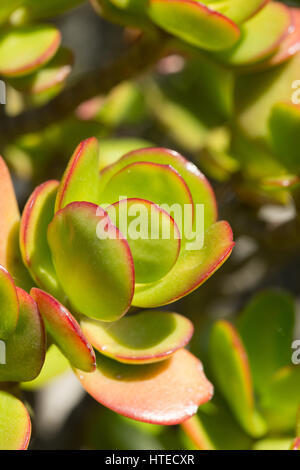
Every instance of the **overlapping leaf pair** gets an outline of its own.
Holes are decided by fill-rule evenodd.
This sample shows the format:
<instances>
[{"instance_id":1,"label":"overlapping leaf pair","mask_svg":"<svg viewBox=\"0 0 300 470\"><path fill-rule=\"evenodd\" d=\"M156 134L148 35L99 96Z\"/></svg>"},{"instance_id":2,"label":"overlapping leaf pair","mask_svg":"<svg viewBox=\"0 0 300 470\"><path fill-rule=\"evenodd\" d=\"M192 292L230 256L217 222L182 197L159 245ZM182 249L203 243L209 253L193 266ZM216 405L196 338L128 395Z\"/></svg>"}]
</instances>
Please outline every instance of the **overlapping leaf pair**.
<instances>
[{"instance_id":1,"label":"overlapping leaf pair","mask_svg":"<svg viewBox=\"0 0 300 470\"><path fill-rule=\"evenodd\" d=\"M61 182L49 181L39 186L28 200L21 219L20 232L20 245L23 261L37 286L30 290L30 295L16 286L8 273L3 267L1 287L5 314L1 315L2 338L7 338L7 363L0 366L0 380L13 382L30 381L38 375L43 364L45 351L44 323L49 336L69 361L86 390L100 402L113 410L137 420L163 424L178 423L195 413L199 405L212 397L212 386L205 377L199 360L183 348L189 341L193 332L192 322L178 314L152 310L123 317L131 306L150 308L169 303L185 295L203 283L230 255L233 245L231 229L226 222L216 222L216 203L210 185L196 167L174 152L164 149L149 148L131 152L99 173L99 152L97 139L92 138L81 143L74 152ZM160 223L156 228L158 238L126 239L110 219L111 209L125 203L119 200L120 195L127 197L129 221L131 204L138 203L148 213L149 207L159 214L162 225L166 220L174 229L177 219L159 207L163 203L185 205L205 204L205 243L202 249L189 251L178 226L175 231L179 236L166 241L162 236ZM5 224L1 234L4 238L2 264L7 265L7 252L10 248L9 227L18 223L18 214L7 170L2 161L4 173L3 182L10 185L7 200L3 202L2 212L6 217L6 201L9 213L13 199L16 216L12 223ZM104 221L100 230L120 235L116 237L99 236L99 222ZM97 205L102 202L108 204L105 210ZM16 263L11 263L13 276ZM26 351L27 343L34 351ZM22 328L17 339L19 324ZM113 221L118 225L118 217Z\"/></svg>"},{"instance_id":2,"label":"overlapping leaf pair","mask_svg":"<svg viewBox=\"0 0 300 470\"><path fill-rule=\"evenodd\" d=\"M35 23L37 20L56 15L79 4L82 0L49 1L41 2L34 0L13 0L9 2L1 0L0 5L0 23L4 26L0 38L0 75L14 88L32 97L33 101L39 103L49 99L61 91L71 70L73 59L71 51L61 46L61 35L58 29L52 25Z\"/></svg>"},{"instance_id":3,"label":"overlapping leaf pair","mask_svg":"<svg viewBox=\"0 0 300 470\"><path fill-rule=\"evenodd\" d=\"M216 386L216 394L212 402L199 410L197 418L193 418L184 425L187 431L197 444L212 448L226 448L287 449L292 448L297 449L299 439L300 379L300 370L298 365L292 363L295 315L293 300L288 294L274 291L266 291L257 295L246 307L239 318L236 327L224 320L216 322L212 327L209 351L210 374ZM299 436L292 445L294 435Z\"/></svg>"}]
</instances>

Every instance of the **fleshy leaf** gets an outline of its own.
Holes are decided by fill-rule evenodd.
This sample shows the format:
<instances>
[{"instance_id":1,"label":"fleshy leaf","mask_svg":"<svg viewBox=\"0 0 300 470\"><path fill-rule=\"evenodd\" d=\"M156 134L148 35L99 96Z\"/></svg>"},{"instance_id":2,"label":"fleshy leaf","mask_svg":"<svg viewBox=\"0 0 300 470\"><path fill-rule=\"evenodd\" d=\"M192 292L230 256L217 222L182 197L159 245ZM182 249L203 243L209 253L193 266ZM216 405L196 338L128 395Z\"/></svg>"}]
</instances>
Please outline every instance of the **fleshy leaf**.
<instances>
[{"instance_id":1,"label":"fleshy leaf","mask_svg":"<svg viewBox=\"0 0 300 470\"><path fill-rule=\"evenodd\" d=\"M4 160L0 157L0 185L2 193L6 195L0 198L0 264L7 268L8 256L8 249L11 238L15 232L19 222L20 215L13 186L9 172Z\"/></svg>"},{"instance_id":2,"label":"fleshy leaf","mask_svg":"<svg viewBox=\"0 0 300 470\"><path fill-rule=\"evenodd\" d=\"M210 355L212 367L216 385L220 388L236 418L247 432L254 437L259 437L266 431L265 426L263 421L255 409L254 394L251 374L246 351L242 342L235 328L226 321L222 320L215 323L212 330L210 341Z\"/></svg>"},{"instance_id":3,"label":"fleshy leaf","mask_svg":"<svg viewBox=\"0 0 300 470\"><path fill-rule=\"evenodd\" d=\"M149 13L153 21L160 27L191 44L209 50L220 50L233 45L238 39L240 35L240 31L236 24L226 17L208 8L201 3L191 0L150 0Z\"/></svg>"},{"instance_id":4,"label":"fleshy leaf","mask_svg":"<svg viewBox=\"0 0 300 470\"><path fill-rule=\"evenodd\" d=\"M97 356L97 368L95 372L88 374L77 371L77 375L83 386L95 399L105 406L120 414L136 420L156 424L170 425L179 423L196 413L198 406L211 399L213 392L213 388L204 375L201 362L186 350L180 349L168 360L154 364L136 365L127 365L107 358L99 354Z\"/></svg>"},{"instance_id":5,"label":"fleshy leaf","mask_svg":"<svg viewBox=\"0 0 300 470\"><path fill-rule=\"evenodd\" d=\"M256 296L248 305L243 312L239 322L239 331L247 352L253 378L254 384L258 391L263 391L274 373L280 368L290 363L291 357L290 348L292 343L295 315L294 307L292 298L287 294L274 291L267 291Z\"/></svg>"},{"instance_id":6,"label":"fleshy leaf","mask_svg":"<svg viewBox=\"0 0 300 470\"><path fill-rule=\"evenodd\" d=\"M26 450L29 444L31 433L31 423L28 411L22 402L8 392L0 390L0 450Z\"/></svg>"},{"instance_id":7,"label":"fleshy leaf","mask_svg":"<svg viewBox=\"0 0 300 470\"><path fill-rule=\"evenodd\" d=\"M112 321L116 320L126 313L130 306L134 288L134 269L132 256L127 242L111 223L106 213L93 204L84 202L74 202L58 212L49 226L48 233L48 239L52 254L54 263L59 280L73 307L78 311L90 317L105 321ZM112 238L107 237L112 234Z\"/></svg>"},{"instance_id":8,"label":"fleshy leaf","mask_svg":"<svg viewBox=\"0 0 300 470\"><path fill-rule=\"evenodd\" d=\"M300 387L300 370L299 366L286 366L275 373L270 382L268 388L264 390L261 401L261 407L270 427L274 431L295 431L300 404L300 397L299 393Z\"/></svg>"},{"instance_id":9,"label":"fleshy leaf","mask_svg":"<svg viewBox=\"0 0 300 470\"><path fill-rule=\"evenodd\" d=\"M24 0L23 4L26 9L28 16L32 19L52 17L59 15L65 11L77 6L84 2L86 0L42 0L44 1L36 0Z\"/></svg>"},{"instance_id":10,"label":"fleshy leaf","mask_svg":"<svg viewBox=\"0 0 300 470\"><path fill-rule=\"evenodd\" d=\"M240 24L248 19L254 15L271 0L248 0L244 1L238 0L201 0L201 3L203 3L209 7L219 12L228 17L236 23Z\"/></svg>"},{"instance_id":11,"label":"fleshy leaf","mask_svg":"<svg viewBox=\"0 0 300 470\"><path fill-rule=\"evenodd\" d=\"M52 219L54 214L54 206L59 183L53 179L38 186L30 197L24 209L22 216L20 230L20 247L24 264L26 265L36 283L41 287L52 293L60 298L64 298L64 294L58 282L52 260L50 249L47 240L47 232L48 226Z\"/></svg>"},{"instance_id":12,"label":"fleshy leaf","mask_svg":"<svg viewBox=\"0 0 300 470\"><path fill-rule=\"evenodd\" d=\"M248 65L262 60L272 54L280 44L280 43L287 34L292 20L290 12L286 6L276 2L271 2L256 15L244 24L242 28L242 35L240 41L230 49L220 53L218 57L227 63L234 65Z\"/></svg>"},{"instance_id":13,"label":"fleshy leaf","mask_svg":"<svg viewBox=\"0 0 300 470\"><path fill-rule=\"evenodd\" d=\"M70 203L76 201L86 201L94 203L98 202L99 181L98 168L99 153L98 142L96 138L91 138L84 141L79 144L71 158L61 181L58 191L55 206L55 212L63 208Z\"/></svg>"},{"instance_id":14,"label":"fleshy leaf","mask_svg":"<svg viewBox=\"0 0 300 470\"><path fill-rule=\"evenodd\" d=\"M33 380L39 373L43 365L45 354L45 337L44 326L36 305L31 296L21 289L17 288L20 309L19 312L19 318L15 332L5 341L5 352L6 359L5 364L0 364L0 381L13 382Z\"/></svg>"},{"instance_id":15,"label":"fleshy leaf","mask_svg":"<svg viewBox=\"0 0 300 470\"><path fill-rule=\"evenodd\" d=\"M291 103L294 92L292 86L299 72L300 54L295 54L291 59L283 64L265 71L238 77L237 80L235 98L237 114L237 121L240 128L250 137L254 139L264 139L269 140L269 119L273 108L275 104L280 102ZM294 93L299 93L296 89Z\"/></svg>"},{"instance_id":16,"label":"fleshy leaf","mask_svg":"<svg viewBox=\"0 0 300 470\"><path fill-rule=\"evenodd\" d=\"M166 211L160 209L157 205L142 199L125 199L106 208L106 211L111 221L121 232L126 238L134 261L135 279L135 283L146 283L153 282L161 278L169 272L176 262L180 251L181 241L181 236L176 224Z\"/></svg>"},{"instance_id":17,"label":"fleshy leaf","mask_svg":"<svg viewBox=\"0 0 300 470\"><path fill-rule=\"evenodd\" d=\"M80 327L76 320L66 308L53 297L40 289L32 288L30 294L36 302L45 323L46 328L55 342L64 354L69 360L72 366L86 372L90 372L96 369L96 359L93 349L84 336Z\"/></svg>"},{"instance_id":18,"label":"fleshy leaf","mask_svg":"<svg viewBox=\"0 0 300 470\"><path fill-rule=\"evenodd\" d=\"M116 139L102 139L101 142L99 164L99 170L102 170L106 167L115 163L124 155L129 152L142 148L148 147L152 147L152 144L144 140L136 138L123 138L119 137Z\"/></svg>"},{"instance_id":19,"label":"fleshy leaf","mask_svg":"<svg viewBox=\"0 0 300 470\"><path fill-rule=\"evenodd\" d=\"M165 165L169 165L176 170L186 183L192 196L194 206L197 204L204 204L205 226L207 229L217 218L217 209L215 197L212 188L206 178L194 164L188 161L178 153L174 151L162 148L145 148L133 151L127 154L113 165L104 169L100 176L100 183L102 190L105 188L112 176L130 164L138 162L150 162ZM102 198L100 193L100 200Z\"/></svg>"},{"instance_id":20,"label":"fleshy leaf","mask_svg":"<svg viewBox=\"0 0 300 470\"><path fill-rule=\"evenodd\" d=\"M24 93L31 94L38 94L55 89L56 87L60 87L66 80L72 69L73 55L71 51L65 48L60 48L59 50L52 60L33 74L15 78L10 80L10 84L16 89Z\"/></svg>"},{"instance_id":21,"label":"fleshy leaf","mask_svg":"<svg viewBox=\"0 0 300 470\"><path fill-rule=\"evenodd\" d=\"M300 109L295 105L288 103L276 103L271 111L269 122L270 130L270 138L272 146L276 154L277 158L290 172L298 174L300 173L299 155L300 137Z\"/></svg>"},{"instance_id":22,"label":"fleshy leaf","mask_svg":"<svg viewBox=\"0 0 300 470\"><path fill-rule=\"evenodd\" d=\"M169 273L162 279L154 283L140 285L136 286L134 297L132 303L136 306L146 308L151 308L170 303L181 298L196 289L202 284L224 263L231 253L234 245L232 238L232 231L227 222L218 222L210 227L204 234L204 245L202 249L196 250L182 250L175 265Z\"/></svg>"},{"instance_id":23,"label":"fleshy leaf","mask_svg":"<svg viewBox=\"0 0 300 470\"><path fill-rule=\"evenodd\" d=\"M260 65L264 68L268 68L279 64L283 62L288 59L295 54L300 50L300 12L298 8L288 8L292 16L292 23L290 28L286 37L281 43L273 56L268 60Z\"/></svg>"},{"instance_id":24,"label":"fleshy leaf","mask_svg":"<svg viewBox=\"0 0 300 470\"><path fill-rule=\"evenodd\" d=\"M81 322L81 326L85 335L94 347L103 354L120 362L132 364L139 364L157 362L166 359L176 351L186 345L189 341L193 333L193 325L187 318L175 313L168 313L161 311L154 311L150 310L130 316L126 316L114 323L110 324L84 318Z\"/></svg>"},{"instance_id":25,"label":"fleshy leaf","mask_svg":"<svg viewBox=\"0 0 300 470\"><path fill-rule=\"evenodd\" d=\"M16 288L12 278L5 268L0 265L0 340L6 339L15 331L17 324L19 316L19 303Z\"/></svg>"},{"instance_id":26,"label":"fleshy leaf","mask_svg":"<svg viewBox=\"0 0 300 470\"><path fill-rule=\"evenodd\" d=\"M11 77L25 75L31 73L50 60L56 52L60 44L61 40L60 32L53 25L31 25L5 31L0 35L0 73L5 76Z\"/></svg>"}]
</instances>

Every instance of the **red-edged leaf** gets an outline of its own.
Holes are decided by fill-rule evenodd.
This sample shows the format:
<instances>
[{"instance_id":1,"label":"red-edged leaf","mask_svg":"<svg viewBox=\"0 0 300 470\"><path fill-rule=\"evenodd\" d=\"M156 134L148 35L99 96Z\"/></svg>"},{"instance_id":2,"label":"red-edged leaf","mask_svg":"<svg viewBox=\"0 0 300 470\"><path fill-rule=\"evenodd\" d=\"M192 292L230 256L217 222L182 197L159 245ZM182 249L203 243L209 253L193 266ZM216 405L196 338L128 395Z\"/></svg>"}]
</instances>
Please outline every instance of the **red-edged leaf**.
<instances>
[{"instance_id":1,"label":"red-edged leaf","mask_svg":"<svg viewBox=\"0 0 300 470\"><path fill-rule=\"evenodd\" d=\"M28 25L13 29L4 30L0 37L0 73L6 76L12 77L25 75L31 73L50 60L56 52L61 42L61 35L58 29L51 25Z\"/></svg>"},{"instance_id":2,"label":"red-edged leaf","mask_svg":"<svg viewBox=\"0 0 300 470\"><path fill-rule=\"evenodd\" d=\"M31 433L31 423L28 411L21 401L6 391L0 391L0 450L26 450L29 444Z\"/></svg>"},{"instance_id":3,"label":"red-edged leaf","mask_svg":"<svg viewBox=\"0 0 300 470\"><path fill-rule=\"evenodd\" d=\"M150 0L149 13L153 21L168 32L196 46L210 50L217 50L224 49L233 45L238 39L240 35L240 31L237 25L227 17L211 9L199 2L191 0Z\"/></svg>"},{"instance_id":4,"label":"red-edged leaf","mask_svg":"<svg viewBox=\"0 0 300 470\"><path fill-rule=\"evenodd\" d=\"M213 392L213 387L207 379L204 374L201 362L188 351L181 349L174 354L170 359L158 363L139 366L122 364L97 354L97 368L95 372L88 374L77 371L77 375L83 386L95 399L105 406L120 414L139 421L168 425L180 423L196 413L198 406L211 399Z\"/></svg>"},{"instance_id":5,"label":"red-edged leaf","mask_svg":"<svg viewBox=\"0 0 300 470\"><path fill-rule=\"evenodd\" d=\"M96 360L93 349L86 339L79 325L76 320L68 310L59 302L54 297L39 289L33 288L30 293L37 304L40 312L44 320L46 328L56 343L64 354L69 360L72 366L84 371L89 372L95 370Z\"/></svg>"},{"instance_id":6,"label":"red-edged leaf","mask_svg":"<svg viewBox=\"0 0 300 470\"><path fill-rule=\"evenodd\" d=\"M3 197L0 198L0 264L7 268L8 245L19 222L19 211L14 190L9 172L4 160L0 157L0 185Z\"/></svg>"},{"instance_id":7,"label":"red-edged leaf","mask_svg":"<svg viewBox=\"0 0 300 470\"><path fill-rule=\"evenodd\" d=\"M42 288L52 293L60 298L64 295L58 281L53 264L50 249L47 240L47 234L48 226L54 215L54 208L55 200L59 183L54 180L50 180L37 187L28 200L22 215L20 227L20 247L23 261L36 283Z\"/></svg>"},{"instance_id":8,"label":"red-edged leaf","mask_svg":"<svg viewBox=\"0 0 300 470\"><path fill-rule=\"evenodd\" d=\"M118 161L114 164L104 169L100 175L100 185L103 191L111 178L118 172L125 167L133 163L140 162L150 162L165 165L169 165L176 170L186 183L192 196L194 206L197 204L204 204L205 228L207 228L217 220L217 206L215 196L212 187L204 175L194 164L187 160L181 155L175 151L163 148L143 148L141 149L132 151L125 155ZM100 192L100 200L102 199Z\"/></svg>"},{"instance_id":9,"label":"red-edged leaf","mask_svg":"<svg viewBox=\"0 0 300 470\"><path fill-rule=\"evenodd\" d=\"M137 285L135 291L133 301L133 305L145 308L150 308L170 303L181 298L196 289L202 284L218 269L219 269L230 255L234 246L232 230L228 223L222 221L212 225L204 234L204 245L202 249L196 250L182 250L178 259L175 265L169 273L162 279L156 282L149 284Z\"/></svg>"},{"instance_id":10,"label":"red-edged leaf","mask_svg":"<svg viewBox=\"0 0 300 470\"><path fill-rule=\"evenodd\" d=\"M58 191L55 206L55 211L58 211L70 203L76 201L86 201L94 203L98 203L99 185L98 166L99 168L99 154L98 141L94 138L90 138L80 143L75 150L75 151L71 158L61 181Z\"/></svg>"},{"instance_id":11,"label":"red-edged leaf","mask_svg":"<svg viewBox=\"0 0 300 470\"><path fill-rule=\"evenodd\" d=\"M20 309L19 312L19 318L15 332L5 341L5 363L0 365L0 382L10 382L29 381L34 379L39 373L44 362L46 345L45 342L45 336L44 325L35 302L29 294L20 288L17 288Z\"/></svg>"},{"instance_id":12,"label":"red-edged leaf","mask_svg":"<svg viewBox=\"0 0 300 470\"><path fill-rule=\"evenodd\" d=\"M85 318L81 320L81 326L84 333L88 339L101 353L118 361L130 364L139 364L157 362L166 359L188 343L193 333L193 325L188 319L178 314L151 310L134 315L126 316L114 323L105 323Z\"/></svg>"},{"instance_id":13,"label":"red-edged leaf","mask_svg":"<svg viewBox=\"0 0 300 470\"><path fill-rule=\"evenodd\" d=\"M127 312L131 304L134 287L134 266L132 256L127 242L119 231L111 222L107 214L92 203L82 202L75 202L57 212L48 229L48 238L58 278L74 309L87 316L104 321L115 321Z\"/></svg>"}]
</instances>

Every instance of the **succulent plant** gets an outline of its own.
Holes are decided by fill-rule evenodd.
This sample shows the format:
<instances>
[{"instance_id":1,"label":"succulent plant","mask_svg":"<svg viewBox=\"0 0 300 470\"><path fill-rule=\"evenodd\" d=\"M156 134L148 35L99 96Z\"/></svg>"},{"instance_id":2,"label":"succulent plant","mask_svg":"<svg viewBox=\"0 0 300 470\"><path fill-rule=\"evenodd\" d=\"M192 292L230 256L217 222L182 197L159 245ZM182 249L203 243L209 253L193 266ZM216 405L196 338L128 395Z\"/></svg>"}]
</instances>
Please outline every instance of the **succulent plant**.
<instances>
[{"instance_id":1,"label":"succulent plant","mask_svg":"<svg viewBox=\"0 0 300 470\"><path fill-rule=\"evenodd\" d=\"M2 295L1 338L6 341L6 362L0 369L1 382L29 382L37 377L43 365L46 346L44 324L51 343L55 343L69 361L83 386L96 400L119 413L137 420L161 424L179 423L196 412L198 406L212 397L212 386L205 377L199 360L183 348L189 341L193 333L193 325L189 320L179 314L157 310L148 310L124 316L132 306L142 308L158 307L170 303L197 288L225 262L233 249L232 232L227 222L216 222L216 204L213 191L203 174L191 163L175 152L159 148L147 148L130 152L115 163L99 171L99 152L97 139L92 138L82 142L76 149L60 182L50 180L37 187L25 205L20 224L20 248L24 264L32 276L32 287L29 294L17 286L5 268L0 270ZM164 203L181 207L203 203L205 211L204 228L205 246L189 251L186 227L179 226L179 214L172 216L160 207ZM154 227L158 237L126 238L111 221L112 208L122 206L126 201L126 221L132 220L132 208L136 210L136 205L146 211L147 236ZM3 174L2 181L7 187L8 196L2 207L3 219L12 215L11 207L14 200L15 219L3 226L3 248L2 264L7 266L7 254L10 243L9 230L19 220L8 172L2 160ZM162 230L169 224L178 236L164 239ZM185 223L191 232L193 221L187 217ZM111 234L119 235L99 237L99 230ZM160 217L150 219L150 209ZM106 201L106 208L101 208L102 201ZM119 200L120 195L127 195L126 199ZM114 219L117 226L121 218Z\"/></svg>"},{"instance_id":2,"label":"succulent plant","mask_svg":"<svg viewBox=\"0 0 300 470\"><path fill-rule=\"evenodd\" d=\"M183 424L188 434L198 448L245 449L297 449L299 445L299 418L300 400L299 396L300 382L300 370L298 365L292 363L295 317L294 299L288 293L271 290L258 293L244 309L234 324L226 320L219 320L212 325L206 365L206 369L216 388L213 400L199 410L198 414Z\"/></svg>"}]
</instances>

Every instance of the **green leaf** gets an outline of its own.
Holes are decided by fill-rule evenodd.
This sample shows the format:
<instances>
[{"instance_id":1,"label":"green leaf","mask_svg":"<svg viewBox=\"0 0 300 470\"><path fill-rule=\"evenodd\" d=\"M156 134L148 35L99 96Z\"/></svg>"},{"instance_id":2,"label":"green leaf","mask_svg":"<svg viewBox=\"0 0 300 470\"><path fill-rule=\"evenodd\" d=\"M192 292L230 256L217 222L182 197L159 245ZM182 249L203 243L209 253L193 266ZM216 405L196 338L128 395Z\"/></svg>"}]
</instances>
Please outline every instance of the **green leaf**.
<instances>
[{"instance_id":1,"label":"green leaf","mask_svg":"<svg viewBox=\"0 0 300 470\"><path fill-rule=\"evenodd\" d=\"M18 228L20 216L16 198L11 178L7 167L1 156L0 159L0 185L1 189L5 195L5 197L0 198L0 264L6 268L7 268L9 247L12 238Z\"/></svg>"},{"instance_id":2,"label":"green leaf","mask_svg":"<svg viewBox=\"0 0 300 470\"><path fill-rule=\"evenodd\" d=\"M239 24L245 21L254 15L271 0L249 0L245 1L237 0L201 0L201 3L203 3L214 10L215 10L230 18L230 19Z\"/></svg>"},{"instance_id":3,"label":"green leaf","mask_svg":"<svg viewBox=\"0 0 300 470\"><path fill-rule=\"evenodd\" d=\"M99 153L98 142L96 138L91 138L84 141L79 144L71 158L61 181L58 191L55 206L55 212L63 208L70 203L76 201L86 201L94 203L98 203L99 183L98 167Z\"/></svg>"},{"instance_id":4,"label":"green leaf","mask_svg":"<svg viewBox=\"0 0 300 470\"><path fill-rule=\"evenodd\" d=\"M80 327L76 320L66 308L53 297L39 289L33 288L30 292L37 305L45 323L46 328L57 345L68 359L73 367L88 372L95 370L96 364L96 360L93 349L84 336Z\"/></svg>"},{"instance_id":5,"label":"green leaf","mask_svg":"<svg viewBox=\"0 0 300 470\"><path fill-rule=\"evenodd\" d=\"M5 76L9 77L26 75L36 70L51 59L57 51L61 41L61 36L59 31L52 25L30 25L8 30L3 32L0 37L0 73Z\"/></svg>"},{"instance_id":6,"label":"green leaf","mask_svg":"<svg viewBox=\"0 0 300 470\"><path fill-rule=\"evenodd\" d=\"M33 299L26 292L19 288L17 288L20 309L18 323L15 331L5 342L5 364L0 364L0 382L8 382L29 381L34 379L39 373L43 364L45 356L45 335L43 323L38 311L37 306Z\"/></svg>"},{"instance_id":7,"label":"green leaf","mask_svg":"<svg viewBox=\"0 0 300 470\"><path fill-rule=\"evenodd\" d=\"M238 43L234 45L231 49L225 51L218 54L219 58L226 63L237 66L243 66L258 62L271 55L279 46L284 37L288 34L288 30L291 24L291 15L288 8L283 4L275 2L271 2L257 14L243 25L242 30L242 35Z\"/></svg>"},{"instance_id":8,"label":"green leaf","mask_svg":"<svg viewBox=\"0 0 300 470\"><path fill-rule=\"evenodd\" d=\"M54 207L59 183L53 179L38 186L28 200L23 212L21 220L20 233L20 245L23 261L35 282L41 287L52 293L60 298L64 298L64 294L58 280L53 264L50 249L47 240L47 232L48 226L54 215Z\"/></svg>"},{"instance_id":9,"label":"green leaf","mask_svg":"<svg viewBox=\"0 0 300 470\"><path fill-rule=\"evenodd\" d=\"M295 312L293 300L288 294L272 291L266 291L254 297L244 310L238 324L240 334L246 349L253 378L255 388L262 392L268 384L273 374L280 368L290 363L291 357L291 346L293 339L293 333L295 317Z\"/></svg>"},{"instance_id":10,"label":"green leaf","mask_svg":"<svg viewBox=\"0 0 300 470\"><path fill-rule=\"evenodd\" d=\"M29 18L33 19L42 18L53 17L58 15L64 12L85 2L87 0L42 0L44 1L36 0L23 0L23 6L25 7L28 14Z\"/></svg>"},{"instance_id":11,"label":"green leaf","mask_svg":"<svg viewBox=\"0 0 300 470\"><path fill-rule=\"evenodd\" d=\"M207 280L226 260L230 255L234 245L231 228L226 222L218 222L210 227L204 234L204 245L202 249L196 250L182 250L178 259L175 265L169 273L161 280L150 284L138 285L137 284L132 304L136 306L146 308L151 308L170 303L183 297L197 288Z\"/></svg>"},{"instance_id":12,"label":"green leaf","mask_svg":"<svg viewBox=\"0 0 300 470\"><path fill-rule=\"evenodd\" d=\"M102 139L100 148L99 169L100 171L109 166L117 162L121 157L127 153L138 149L152 146L152 144L144 140L135 138L125 137L119 137L116 139Z\"/></svg>"},{"instance_id":13,"label":"green leaf","mask_svg":"<svg viewBox=\"0 0 300 470\"><path fill-rule=\"evenodd\" d=\"M49 226L48 239L52 254L54 263L59 280L71 303L76 310L90 317L105 321L113 321L125 314L130 306L134 288L134 272L133 261L128 244L119 234L118 230L112 225L107 215L95 205L87 202L74 202L58 212ZM107 236L112 234L112 239ZM113 239L114 234L118 235Z\"/></svg>"},{"instance_id":14,"label":"green leaf","mask_svg":"<svg viewBox=\"0 0 300 470\"><path fill-rule=\"evenodd\" d=\"M290 431L294 432L296 426L298 413L300 405L300 397L299 393L300 387L300 370L299 366L286 366L275 373L261 398L261 407L270 427L274 431L279 431L283 432Z\"/></svg>"},{"instance_id":15,"label":"green leaf","mask_svg":"<svg viewBox=\"0 0 300 470\"><path fill-rule=\"evenodd\" d=\"M185 0L151 0L149 6L149 14L153 21L168 32L191 44L204 49L213 50L220 50L231 46L238 40L240 33L239 29L236 24L226 17L218 13L214 12L201 3L195 1Z\"/></svg>"},{"instance_id":16,"label":"green leaf","mask_svg":"<svg viewBox=\"0 0 300 470\"><path fill-rule=\"evenodd\" d=\"M95 372L89 374L76 371L77 376L88 393L105 406L120 414L136 420L156 424L170 425L179 423L196 413L198 406L210 400L213 392L213 388L204 375L200 361L186 350L180 349L168 360L154 364L136 365L123 364L98 354L97 359L97 368Z\"/></svg>"},{"instance_id":17,"label":"green leaf","mask_svg":"<svg viewBox=\"0 0 300 470\"><path fill-rule=\"evenodd\" d=\"M123 168L118 172L113 175L101 193L101 205L105 206L117 202L122 198L137 198L149 201L158 205L172 215L182 237L184 233L188 234L192 228L192 220L187 220L187 224L183 224L183 213L185 206L190 206L191 212L191 217L194 209L191 193L186 183L179 173L170 166L151 162L135 162Z\"/></svg>"},{"instance_id":18,"label":"green leaf","mask_svg":"<svg viewBox=\"0 0 300 470\"><path fill-rule=\"evenodd\" d=\"M32 74L20 77L10 79L9 82L14 88L23 93L34 95L38 95L46 92L50 92L57 88L61 89L72 69L73 59L73 55L71 51L65 48L60 48L56 55L45 65Z\"/></svg>"},{"instance_id":19,"label":"green leaf","mask_svg":"<svg viewBox=\"0 0 300 470\"><path fill-rule=\"evenodd\" d=\"M300 54L295 54L290 60L279 66L262 72L249 74L244 76L239 76L237 79L235 99L237 114L237 122L240 128L250 137L254 139L269 141L269 119L273 108L276 103L284 102L289 103L294 99L293 94L298 92L291 87L299 75Z\"/></svg>"},{"instance_id":20,"label":"green leaf","mask_svg":"<svg viewBox=\"0 0 300 470\"><path fill-rule=\"evenodd\" d=\"M214 193L209 183L205 177L196 166L174 151L162 148L144 148L133 151L125 155L113 165L101 173L100 178L100 184L102 192L113 176L125 167L131 164L139 162L148 162L163 165L168 165L178 172L181 177L187 185L192 196L194 207L197 204L204 204L205 228L208 228L212 223L216 221L217 215L217 208ZM100 192L100 199L103 199Z\"/></svg>"},{"instance_id":21,"label":"green leaf","mask_svg":"<svg viewBox=\"0 0 300 470\"><path fill-rule=\"evenodd\" d=\"M270 131L270 136L271 144L276 155L281 164L290 172L298 174L300 173L299 155L300 139L300 109L295 105L288 103L277 103L272 108L269 121Z\"/></svg>"},{"instance_id":22,"label":"green leaf","mask_svg":"<svg viewBox=\"0 0 300 470\"><path fill-rule=\"evenodd\" d=\"M211 364L216 384L220 389L236 418L247 433L254 437L259 437L264 434L266 430L264 422L255 409L254 394L251 375L247 355L242 342L236 330L231 324L224 320L219 320L213 327L210 339L210 352Z\"/></svg>"},{"instance_id":23,"label":"green leaf","mask_svg":"<svg viewBox=\"0 0 300 470\"><path fill-rule=\"evenodd\" d=\"M127 316L111 324L108 324L85 318L81 319L81 326L85 335L98 351L107 356L120 362L132 364L139 364L157 362L166 359L188 343L193 333L193 325L187 318L175 313L168 313L161 311L154 311L150 310L131 316Z\"/></svg>"},{"instance_id":24,"label":"green leaf","mask_svg":"<svg viewBox=\"0 0 300 470\"><path fill-rule=\"evenodd\" d=\"M12 395L4 391L0 391L0 450L26 450L29 444L31 433L31 423L28 411L22 402Z\"/></svg>"},{"instance_id":25,"label":"green leaf","mask_svg":"<svg viewBox=\"0 0 300 470\"><path fill-rule=\"evenodd\" d=\"M128 243L134 261L135 283L146 283L153 282L160 279L170 271L176 262L180 253L181 237L179 230L176 224L166 211L162 210L156 205L148 201L141 199L125 199L106 208L106 211L111 221L121 232L125 237Z\"/></svg>"},{"instance_id":26,"label":"green leaf","mask_svg":"<svg viewBox=\"0 0 300 470\"><path fill-rule=\"evenodd\" d=\"M0 265L0 340L7 339L15 331L17 324L19 316L19 303L16 288L12 278L5 268Z\"/></svg>"},{"instance_id":27,"label":"green leaf","mask_svg":"<svg viewBox=\"0 0 300 470\"><path fill-rule=\"evenodd\" d=\"M299 8L293 8L289 7L289 10L292 17L292 22L287 35L280 44L275 53L275 54L258 66L264 69L280 64L287 60L292 56L296 54L299 50L300 40L300 12Z\"/></svg>"}]
</instances>

